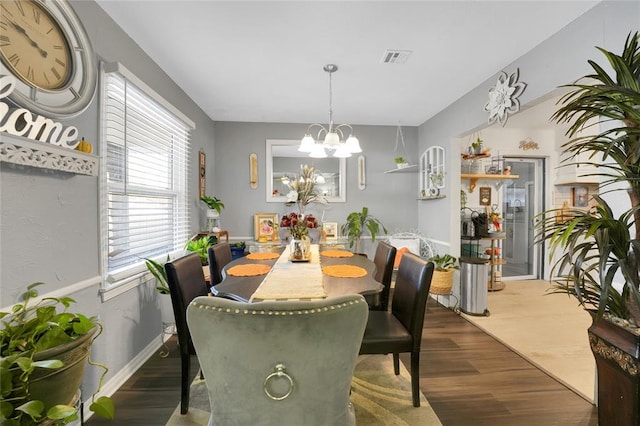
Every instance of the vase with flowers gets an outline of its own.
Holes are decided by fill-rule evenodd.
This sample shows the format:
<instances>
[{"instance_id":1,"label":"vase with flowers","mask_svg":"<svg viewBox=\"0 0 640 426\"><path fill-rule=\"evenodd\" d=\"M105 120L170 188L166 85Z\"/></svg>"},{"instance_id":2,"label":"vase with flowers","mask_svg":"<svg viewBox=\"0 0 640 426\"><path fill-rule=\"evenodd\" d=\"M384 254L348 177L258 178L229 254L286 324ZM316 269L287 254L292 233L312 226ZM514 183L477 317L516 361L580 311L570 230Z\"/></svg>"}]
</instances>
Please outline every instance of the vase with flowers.
<instances>
[{"instance_id":1,"label":"vase with flowers","mask_svg":"<svg viewBox=\"0 0 640 426\"><path fill-rule=\"evenodd\" d=\"M284 229L290 236L290 248L292 260L309 260L311 239L309 235L311 230L315 230L319 227L316 218L311 214L304 216L296 212L292 212L283 216L280 222L280 229Z\"/></svg>"},{"instance_id":2,"label":"vase with flowers","mask_svg":"<svg viewBox=\"0 0 640 426\"><path fill-rule=\"evenodd\" d=\"M303 241L308 240L306 245L310 247L310 242L315 239L313 233L317 234L318 224L316 218L311 214L305 214L306 207L310 204L320 204L324 205L328 204L326 197L319 191L316 185L320 176L313 166L301 165L299 175L289 181L288 185L290 189L287 195L286 206L295 206L297 211L292 212L283 216L280 222L281 236L281 241L294 240Z\"/></svg>"}]
</instances>

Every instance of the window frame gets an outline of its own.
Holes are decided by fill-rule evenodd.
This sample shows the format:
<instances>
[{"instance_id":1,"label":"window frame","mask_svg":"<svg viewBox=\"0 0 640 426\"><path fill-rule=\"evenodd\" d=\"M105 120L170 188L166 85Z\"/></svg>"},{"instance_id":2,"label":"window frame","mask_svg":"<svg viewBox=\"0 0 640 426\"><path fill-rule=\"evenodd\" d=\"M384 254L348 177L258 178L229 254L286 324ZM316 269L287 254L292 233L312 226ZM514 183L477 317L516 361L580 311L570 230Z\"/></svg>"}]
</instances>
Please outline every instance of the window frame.
<instances>
[{"instance_id":1,"label":"window frame","mask_svg":"<svg viewBox=\"0 0 640 426\"><path fill-rule=\"evenodd\" d=\"M100 243L101 293L104 302L146 282L152 277L142 259L133 265L126 266L119 270L109 271L108 253L109 249L109 208L110 189L107 182L108 156L106 129L106 110L105 106L107 86L106 82L110 73L116 73L143 95L147 97L166 112L171 114L184 125L187 135L184 146L184 171L179 178L171 177L172 185L181 180L184 187L184 194L183 199L185 208L184 215L180 218L185 221L185 243L191 228L191 214L190 195L193 189L189 179L191 164L191 135L195 129L195 123L137 77L119 63L102 63L100 65L100 93L99 110L100 132L100 188L99 192L100 218L99 228L100 232ZM157 261L165 261L168 254L172 259L184 254L184 248L178 247L174 244L174 248L167 253L153 257ZM154 191L147 189L144 193L151 195ZM164 196L170 191L165 190L161 191Z\"/></svg>"}]
</instances>

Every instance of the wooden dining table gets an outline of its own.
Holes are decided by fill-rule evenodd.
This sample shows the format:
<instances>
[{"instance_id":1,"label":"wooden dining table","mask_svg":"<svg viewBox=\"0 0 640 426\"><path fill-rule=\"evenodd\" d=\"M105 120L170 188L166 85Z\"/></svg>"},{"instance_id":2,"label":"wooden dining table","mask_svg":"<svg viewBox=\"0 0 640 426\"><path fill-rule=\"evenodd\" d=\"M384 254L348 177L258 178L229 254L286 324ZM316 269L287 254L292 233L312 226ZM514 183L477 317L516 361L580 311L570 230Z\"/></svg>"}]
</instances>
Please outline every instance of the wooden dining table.
<instances>
[{"instance_id":1,"label":"wooden dining table","mask_svg":"<svg viewBox=\"0 0 640 426\"><path fill-rule=\"evenodd\" d=\"M375 264L366 257L359 255L354 255L350 257L330 257L322 256L322 246L319 252L320 267L335 265L349 265L358 266L366 270L366 276L355 278L346 278L330 276L322 273L322 284L327 297L356 293L362 294L370 305L378 304L383 286L374 279L376 268ZM278 262L278 258L267 260L252 260L245 256L229 263L223 269L223 281L210 289L214 296L223 297L243 302L249 302L256 291L267 275L247 276L234 276L227 273L229 269L237 265L256 264L263 264L272 267ZM286 270L295 276L296 270L294 265ZM279 248L274 250L281 256L285 248ZM300 273L299 278L301 282L305 279L304 273Z\"/></svg>"}]
</instances>

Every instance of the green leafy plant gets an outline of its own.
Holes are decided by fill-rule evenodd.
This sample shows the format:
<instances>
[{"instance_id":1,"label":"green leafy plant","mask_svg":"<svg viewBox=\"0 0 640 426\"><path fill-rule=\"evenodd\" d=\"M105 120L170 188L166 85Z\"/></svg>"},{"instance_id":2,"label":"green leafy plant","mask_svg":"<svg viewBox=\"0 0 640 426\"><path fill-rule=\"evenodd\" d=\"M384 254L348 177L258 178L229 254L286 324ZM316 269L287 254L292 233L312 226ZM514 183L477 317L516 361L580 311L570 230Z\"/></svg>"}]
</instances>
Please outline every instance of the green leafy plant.
<instances>
[{"instance_id":1,"label":"green leafy plant","mask_svg":"<svg viewBox=\"0 0 640 426\"><path fill-rule=\"evenodd\" d=\"M45 421L50 421L54 424L65 424L78 419L78 409L68 405L56 405L52 407L46 407L43 401L33 398L31 394L31 378L40 374L43 369L60 369L65 365L59 359L36 359L37 355L46 350L71 342L91 333L96 333L91 338L91 343L102 333L102 325L93 317L89 318L79 313L66 312L70 305L76 301L68 297L57 298L48 297L31 306L29 302L38 296L37 287L44 283L38 282L29 285L22 296L23 302L14 306L12 312L0 312L3 327L0 331L0 389L2 397L0 404L0 418L3 426L33 425ZM88 364L103 369L96 392L93 394L90 409L98 415L111 419L116 415L113 401L107 397L94 398L100 390L108 369L104 364L94 362L89 357Z\"/></svg>"},{"instance_id":2,"label":"green leafy plant","mask_svg":"<svg viewBox=\"0 0 640 426\"><path fill-rule=\"evenodd\" d=\"M387 234L387 230L380 221L368 213L368 207L363 207L361 212L353 212L348 215L346 221L341 228L342 235L348 236L350 248L356 245L356 252L360 252L361 241L360 240L365 230L368 230L372 238L372 242L375 242L376 235L378 235L382 229L385 235Z\"/></svg>"},{"instance_id":3,"label":"green leafy plant","mask_svg":"<svg viewBox=\"0 0 640 426\"><path fill-rule=\"evenodd\" d=\"M401 156L399 157L394 158L395 163L398 164L406 163L406 160L402 157Z\"/></svg>"},{"instance_id":4,"label":"green leafy plant","mask_svg":"<svg viewBox=\"0 0 640 426\"><path fill-rule=\"evenodd\" d=\"M483 140L479 137L477 137L475 141L471 144L471 146L475 153L477 154L481 153L483 145Z\"/></svg>"},{"instance_id":5,"label":"green leafy plant","mask_svg":"<svg viewBox=\"0 0 640 426\"><path fill-rule=\"evenodd\" d=\"M204 266L208 265L208 248L217 243L217 238L214 236L207 236L201 238L189 240L186 245L186 249L191 252L194 252L198 254L201 260L201 264Z\"/></svg>"},{"instance_id":6,"label":"green leafy plant","mask_svg":"<svg viewBox=\"0 0 640 426\"><path fill-rule=\"evenodd\" d=\"M215 210L219 213L221 213L221 211L225 206L224 204L219 198L215 197L210 197L205 195L200 198L200 200L204 202L209 208Z\"/></svg>"},{"instance_id":7,"label":"green leafy plant","mask_svg":"<svg viewBox=\"0 0 640 426\"><path fill-rule=\"evenodd\" d=\"M168 285L168 281L166 271L164 267L164 263L160 263L152 259L145 258L145 263L147 268L157 281L156 290L161 294L168 294L170 293ZM168 255L165 263L170 261L170 257Z\"/></svg>"},{"instance_id":8,"label":"green leafy plant","mask_svg":"<svg viewBox=\"0 0 640 426\"><path fill-rule=\"evenodd\" d=\"M435 270L444 271L451 270L455 270L459 269L459 265L457 263L457 258L449 254L444 254L442 255L435 255L428 259L428 260L433 262L435 266Z\"/></svg>"},{"instance_id":9,"label":"green leafy plant","mask_svg":"<svg viewBox=\"0 0 640 426\"><path fill-rule=\"evenodd\" d=\"M558 275L555 290L575 296L584 307L597 310L596 320L600 319L605 312L640 325L640 107L640 34L628 34L621 55L599 48L616 74L612 76L593 60L588 61L594 72L585 76L587 82L568 85L572 90L560 99L561 106L552 117L557 123L570 123L567 134L571 139L562 146L570 164L599 166L599 171L591 175L602 177L601 188L622 183L610 191L615 191L623 185L630 198L631 207L616 218L610 206L599 196L594 197L599 204L595 209L584 211L576 209L569 212L569 220L557 222L555 215L562 213L560 208L541 213L538 224L537 242L549 242L552 254L563 248L564 252L554 266L554 270ZM594 121L606 122L605 130L595 135L584 135ZM618 272L624 277L621 293L614 286L614 278ZM581 154L587 154L588 160L577 160Z\"/></svg>"}]
</instances>

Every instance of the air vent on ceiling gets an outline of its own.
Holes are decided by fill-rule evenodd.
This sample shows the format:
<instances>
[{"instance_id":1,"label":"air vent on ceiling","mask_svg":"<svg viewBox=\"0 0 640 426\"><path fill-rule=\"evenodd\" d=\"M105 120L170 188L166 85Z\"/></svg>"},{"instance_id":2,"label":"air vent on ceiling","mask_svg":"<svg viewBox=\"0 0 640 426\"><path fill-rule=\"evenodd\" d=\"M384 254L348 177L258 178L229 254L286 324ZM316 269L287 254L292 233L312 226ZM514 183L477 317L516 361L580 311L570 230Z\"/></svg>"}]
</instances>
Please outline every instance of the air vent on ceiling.
<instances>
[{"instance_id":1,"label":"air vent on ceiling","mask_svg":"<svg viewBox=\"0 0 640 426\"><path fill-rule=\"evenodd\" d=\"M404 50L386 50L382 58L381 62L391 64L402 64L406 62L410 55L411 55L412 51Z\"/></svg>"}]
</instances>

